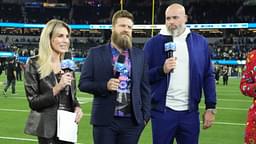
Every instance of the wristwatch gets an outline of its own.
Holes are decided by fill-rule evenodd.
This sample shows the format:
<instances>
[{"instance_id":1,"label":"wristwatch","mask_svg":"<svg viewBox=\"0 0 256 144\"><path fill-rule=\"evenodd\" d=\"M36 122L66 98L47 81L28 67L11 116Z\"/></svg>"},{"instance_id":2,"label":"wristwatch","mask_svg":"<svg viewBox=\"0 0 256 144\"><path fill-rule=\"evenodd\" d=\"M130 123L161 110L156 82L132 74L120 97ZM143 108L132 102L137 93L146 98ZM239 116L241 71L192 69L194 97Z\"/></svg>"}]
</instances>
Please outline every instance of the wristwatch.
<instances>
[{"instance_id":1,"label":"wristwatch","mask_svg":"<svg viewBox=\"0 0 256 144\"><path fill-rule=\"evenodd\" d=\"M208 109L205 111L210 112L215 115L217 112L217 110L215 109Z\"/></svg>"}]
</instances>

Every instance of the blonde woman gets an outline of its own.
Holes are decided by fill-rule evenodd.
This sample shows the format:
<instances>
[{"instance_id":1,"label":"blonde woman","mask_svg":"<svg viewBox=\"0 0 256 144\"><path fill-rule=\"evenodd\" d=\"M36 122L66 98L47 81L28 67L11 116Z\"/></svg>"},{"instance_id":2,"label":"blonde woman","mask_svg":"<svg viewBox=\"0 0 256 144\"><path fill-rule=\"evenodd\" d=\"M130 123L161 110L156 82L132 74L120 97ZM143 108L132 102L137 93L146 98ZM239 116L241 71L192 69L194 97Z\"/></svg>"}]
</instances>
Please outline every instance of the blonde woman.
<instances>
[{"instance_id":1,"label":"blonde woman","mask_svg":"<svg viewBox=\"0 0 256 144\"><path fill-rule=\"evenodd\" d=\"M27 63L24 73L24 80L25 90L27 98L31 112L28 118L25 129L25 133L37 136L39 144L65 144L71 142L65 142L58 139L56 135L57 131L57 110L60 109L76 113L76 122L79 122L83 114L76 97L76 84L75 79L73 73L69 72L64 73L61 69L61 61L63 58L64 53L68 51L70 44L70 40L71 30L68 25L64 22L56 19L51 19L46 25L42 31L40 38L39 45L39 52L37 56L31 57ZM66 86L71 86L69 94L64 90Z\"/></svg>"}]
</instances>

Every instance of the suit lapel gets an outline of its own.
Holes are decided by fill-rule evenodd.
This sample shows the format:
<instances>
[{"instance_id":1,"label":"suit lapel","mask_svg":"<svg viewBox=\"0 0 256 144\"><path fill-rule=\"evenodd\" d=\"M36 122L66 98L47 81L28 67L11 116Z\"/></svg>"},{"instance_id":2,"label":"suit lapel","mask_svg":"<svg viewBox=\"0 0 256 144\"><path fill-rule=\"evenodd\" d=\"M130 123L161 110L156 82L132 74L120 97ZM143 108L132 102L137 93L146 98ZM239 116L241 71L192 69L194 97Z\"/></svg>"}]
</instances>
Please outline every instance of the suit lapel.
<instances>
[{"instance_id":1,"label":"suit lapel","mask_svg":"<svg viewBox=\"0 0 256 144\"><path fill-rule=\"evenodd\" d=\"M135 80L137 75L135 74L138 70L137 66L138 64L137 63L138 59L136 53L135 54L134 50L130 49L130 51L128 52L130 52L131 66L131 76L132 80Z\"/></svg>"},{"instance_id":2,"label":"suit lapel","mask_svg":"<svg viewBox=\"0 0 256 144\"><path fill-rule=\"evenodd\" d=\"M102 65L99 65L102 67L103 71L104 69L111 72L111 74L113 69L112 60L112 56L111 49L109 45L105 45L102 50L99 58L102 58L103 62L102 60Z\"/></svg>"}]
</instances>

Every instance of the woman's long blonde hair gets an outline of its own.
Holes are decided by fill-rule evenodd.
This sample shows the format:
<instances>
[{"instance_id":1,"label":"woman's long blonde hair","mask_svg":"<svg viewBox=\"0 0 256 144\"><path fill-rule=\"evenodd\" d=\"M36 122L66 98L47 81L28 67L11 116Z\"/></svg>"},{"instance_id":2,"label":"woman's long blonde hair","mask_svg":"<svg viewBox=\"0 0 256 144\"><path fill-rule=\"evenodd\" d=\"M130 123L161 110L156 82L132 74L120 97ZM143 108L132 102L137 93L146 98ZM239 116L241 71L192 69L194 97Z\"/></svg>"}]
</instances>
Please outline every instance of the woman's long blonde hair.
<instances>
[{"instance_id":1,"label":"woman's long blonde hair","mask_svg":"<svg viewBox=\"0 0 256 144\"><path fill-rule=\"evenodd\" d=\"M40 36L39 46L39 50L38 54L39 58L37 62L39 65L39 69L40 77L41 79L45 77L50 74L53 70L51 65L51 61L53 49L51 43L51 39L55 37L57 32L56 29L63 27L65 27L68 31L69 35L71 34L71 30L69 26L64 22L60 20L55 19L51 19L53 20L48 21L46 25L43 29ZM63 57L63 54L61 54L60 58L62 61Z\"/></svg>"}]
</instances>

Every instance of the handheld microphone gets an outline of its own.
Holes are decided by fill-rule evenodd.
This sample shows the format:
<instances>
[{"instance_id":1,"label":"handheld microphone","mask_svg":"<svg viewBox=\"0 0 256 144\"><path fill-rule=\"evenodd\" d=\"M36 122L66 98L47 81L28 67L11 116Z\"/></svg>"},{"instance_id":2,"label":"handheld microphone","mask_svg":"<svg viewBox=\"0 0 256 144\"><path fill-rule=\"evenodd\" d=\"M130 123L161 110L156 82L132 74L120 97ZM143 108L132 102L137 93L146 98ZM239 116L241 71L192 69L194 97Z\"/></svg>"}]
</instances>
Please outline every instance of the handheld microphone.
<instances>
[{"instance_id":1,"label":"handheld microphone","mask_svg":"<svg viewBox=\"0 0 256 144\"><path fill-rule=\"evenodd\" d=\"M174 57L173 56L173 52L176 51L176 45L173 41L173 36L169 36L168 39L169 37L169 42L165 43L164 46L167 57L168 58ZM169 72L173 72L173 68L172 70Z\"/></svg>"},{"instance_id":2,"label":"handheld microphone","mask_svg":"<svg viewBox=\"0 0 256 144\"><path fill-rule=\"evenodd\" d=\"M124 72L125 68L125 63L124 65L125 61L125 56L120 54L118 57L117 61L115 63L114 68L114 73L115 71L114 75L116 79L117 78L119 77L121 72Z\"/></svg>"},{"instance_id":3,"label":"handheld microphone","mask_svg":"<svg viewBox=\"0 0 256 144\"><path fill-rule=\"evenodd\" d=\"M75 62L72 60L70 59L72 59L71 54L67 54L66 56L66 52L64 57L65 59L61 61L61 69L65 72L63 73L71 72L75 71L77 67L76 66ZM71 87L70 86L66 86L65 89L66 95L68 95L70 91Z\"/></svg>"}]
</instances>

